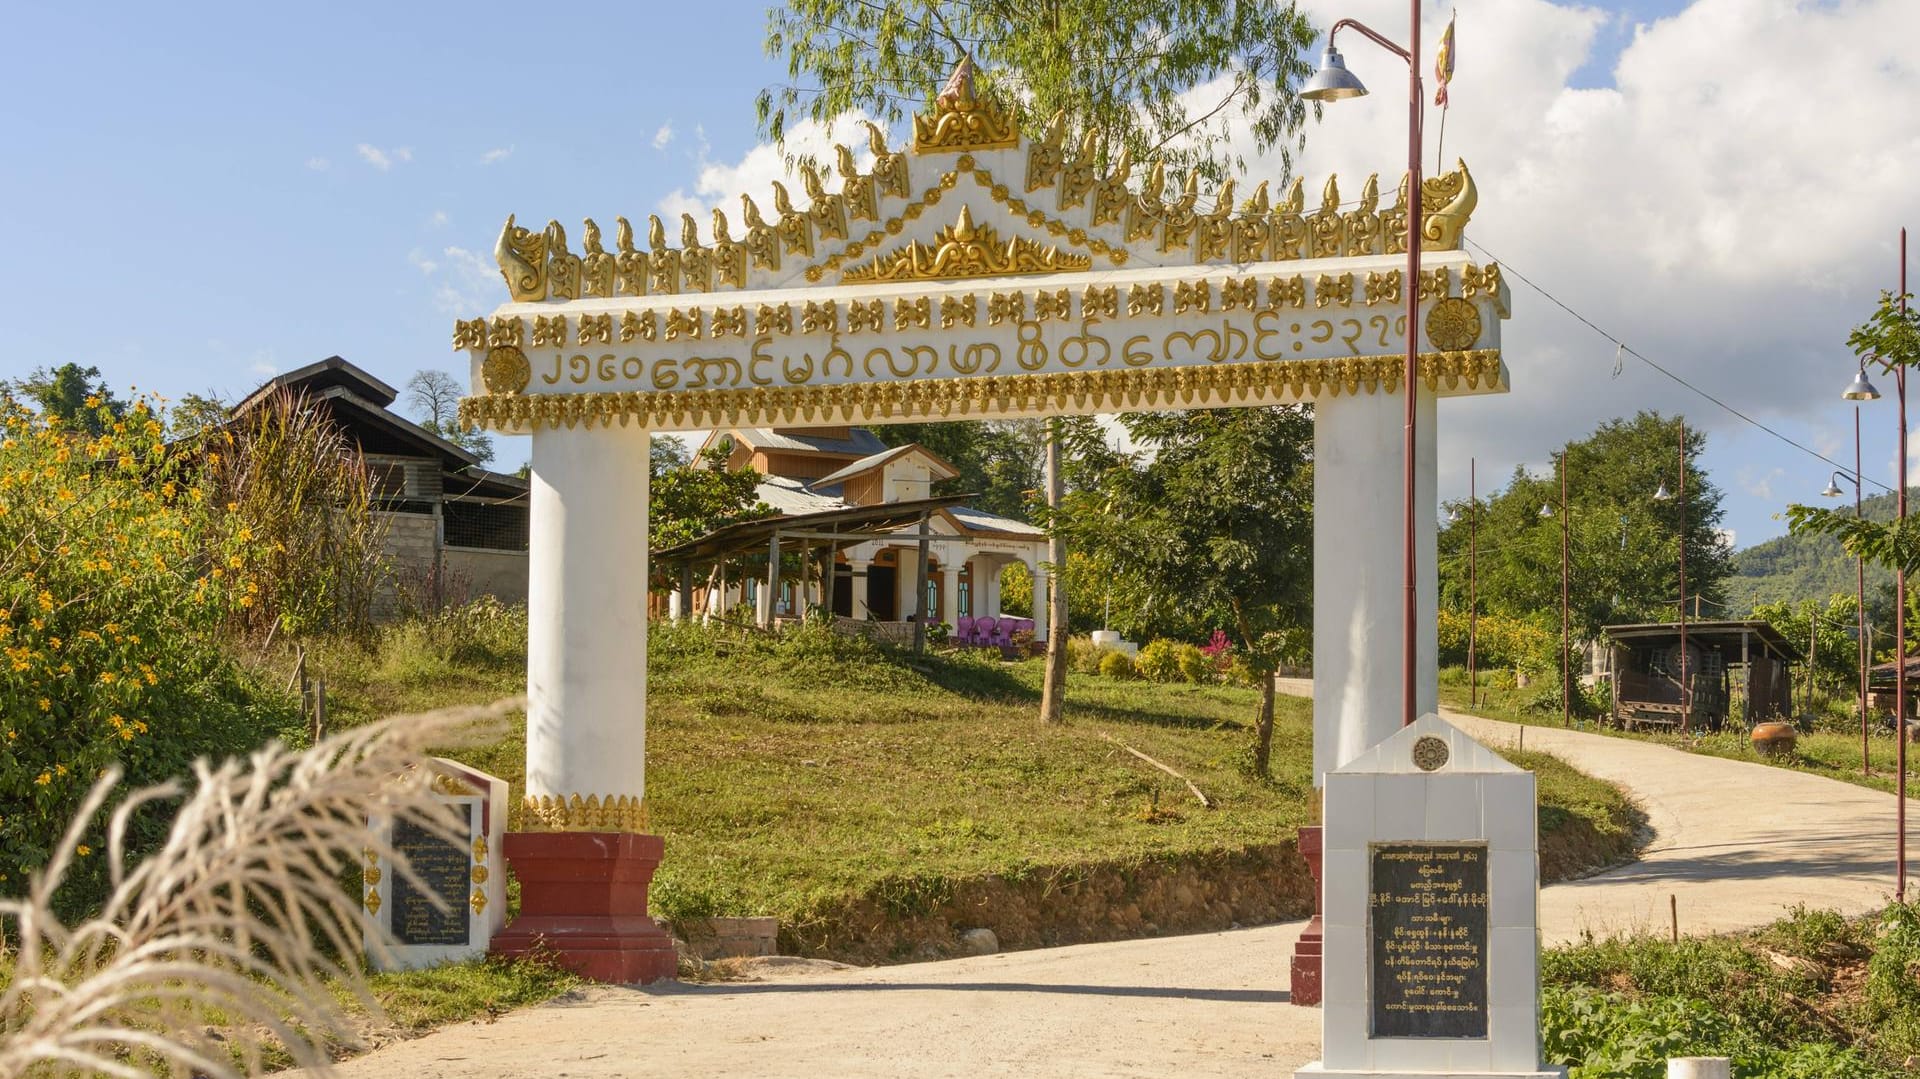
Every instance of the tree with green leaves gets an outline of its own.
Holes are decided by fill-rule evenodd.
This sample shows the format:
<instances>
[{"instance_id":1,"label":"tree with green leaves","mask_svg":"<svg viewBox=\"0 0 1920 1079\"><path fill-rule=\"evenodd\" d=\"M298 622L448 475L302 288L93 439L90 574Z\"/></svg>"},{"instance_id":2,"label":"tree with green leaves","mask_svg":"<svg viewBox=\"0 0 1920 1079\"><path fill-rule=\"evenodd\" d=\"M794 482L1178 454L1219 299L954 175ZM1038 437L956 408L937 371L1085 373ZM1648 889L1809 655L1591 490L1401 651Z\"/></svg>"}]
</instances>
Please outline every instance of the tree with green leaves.
<instances>
[{"instance_id":1,"label":"tree with green leaves","mask_svg":"<svg viewBox=\"0 0 1920 1079\"><path fill-rule=\"evenodd\" d=\"M1794 504L1787 508L1790 531L1797 535L1823 535L1838 538L1848 553L1894 572L1902 582L1920 565L1920 527L1911 516L1885 521L1857 518L1849 511ZM1849 334L1848 343L1863 365L1871 364L1888 373L1903 373L1920 367L1920 311L1911 308L1911 296L1884 292L1873 315ZM1906 650L1902 641L1895 655L1904 655ZM1910 633L1914 620L1908 618L1905 624Z\"/></svg>"},{"instance_id":2,"label":"tree with green leaves","mask_svg":"<svg viewBox=\"0 0 1920 1079\"><path fill-rule=\"evenodd\" d=\"M186 393L171 405L167 413L170 433L176 437L187 437L206 433L224 426L230 418L230 407L217 391L209 390L206 394Z\"/></svg>"},{"instance_id":3,"label":"tree with green leaves","mask_svg":"<svg viewBox=\"0 0 1920 1079\"><path fill-rule=\"evenodd\" d=\"M1086 555L1111 582L1114 627L1144 638L1156 635L1201 640L1214 628L1225 628L1264 686L1256 722L1255 769L1267 773L1273 722L1273 674L1282 662L1305 660L1310 646L1312 598L1312 418L1301 406L1131 414L1119 419L1135 449L1128 453L1109 447L1097 425L1083 424L1063 441L1075 461L1073 488L1047 525L1062 531L1076 552Z\"/></svg>"},{"instance_id":4,"label":"tree with green leaves","mask_svg":"<svg viewBox=\"0 0 1920 1079\"><path fill-rule=\"evenodd\" d=\"M8 395L34 406L42 416L72 429L96 436L102 433L109 422L125 417L128 403L114 395L97 367L68 362L54 368L39 367L26 377L0 385Z\"/></svg>"},{"instance_id":5,"label":"tree with green leaves","mask_svg":"<svg viewBox=\"0 0 1920 1079\"><path fill-rule=\"evenodd\" d=\"M423 428L472 453L483 464L491 462L494 456L494 448L490 437L480 430L466 428L458 419L458 404L465 390L456 378L444 371L432 369L418 370L409 380L406 387L409 406L413 409L415 418Z\"/></svg>"},{"instance_id":6,"label":"tree with green leaves","mask_svg":"<svg viewBox=\"0 0 1920 1079\"><path fill-rule=\"evenodd\" d=\"M1677 619L1681 544L1686 547L1688 616L1720 617L1724 609L1723 583L1732 571L1731 551L1718 526L1723 517L1723 493L1698 466L1706 437L1691 427L1686 432L1686 497L1657 498L1661 489L1677 496L1680 472L1679 421L1644 411L1629 419L1613 419L1554 455L1554 467L1539 477L1517 468L1507 487L1482 500L1477 513L1476 592L1480 611L1549 623L1557 638L1561 587L1562 528L1567 530L1570 629L1577 640L1595 638L1604 625ZM1453 520L1438 533L1441 605L1464 611L1468 600L1470 504L1463 499L1446 506ZM1565 458L1568 504L1562 508L1558 467Z\"/></svg>"},{"instance_id":7,"label":"tree with green leaves","mask_svg":"<svg viewBox=\"0 0 1920 1079\"><path fill-rule=\"evenodd\" d=\"M917 442L952 464L960 474L935 486L935 495L966 493L976 496L969 503L977 509L1021 520L1028 518L1032 496L1041 486L1047 424L1040 420L1000 420L893 424L876 427L876 434L891 447Z\"/></svg>"},{"instance_id":8,"label":"tree with green leaves","mask_svg":"<svg viewBox=\"0 0 1920 1079\"><path fill-rule=\"evenodd\" d=\"M728 524L774 515L776 511L758 500L757 489L763 477L755 468L728 470L727 463L730 447L724 442L703 452L694 460L660 468L660 454L653 455L653 471L650 478L649 541L653 550L667 549L691 541Z\"/></svg>"},{"instance_id":9,"label":"tree with green leaves","mask_svg":"<svg viewBox=\"0 0 1920 1079\"><path fill-rule=\"evenodd\" d=\"M1243 162L1224 148L1236 120L1252 133L1258 151L1279 146L1286 161L1307 114L1294 89L1312 73L1302 55L1317 33L1294 3L1271 0L895 0L792 0L769 11L765 41L767 54L786 59L790 83L762 90L757 103L762 131L779 143L799 119L826 122L855 109L892 124L935 96L962 55L973 57L986 90L1023 107L1022 125L1031 133L1063 112L1069 141L1077 143L1089 132L1103 157L1116 160L1124 150L1139 162L1158 155L1176 167L1195 168L1214 183Z\"/></svg>"}]
</instances>

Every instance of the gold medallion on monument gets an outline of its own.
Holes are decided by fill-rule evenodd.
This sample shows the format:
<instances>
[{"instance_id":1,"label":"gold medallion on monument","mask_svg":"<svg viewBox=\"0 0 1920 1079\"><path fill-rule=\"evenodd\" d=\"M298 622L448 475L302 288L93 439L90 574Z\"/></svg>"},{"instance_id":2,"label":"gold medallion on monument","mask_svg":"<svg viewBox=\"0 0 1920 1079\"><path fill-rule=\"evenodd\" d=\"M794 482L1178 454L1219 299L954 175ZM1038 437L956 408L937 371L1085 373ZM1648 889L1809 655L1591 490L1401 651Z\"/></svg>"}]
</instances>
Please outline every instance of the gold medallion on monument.
<instances>
[{"instance_id":1,"label":"gold medallion on monument","mask_svg":"<svg viewBox=\"0 0 1920 1079\"><path fill-rule=\"evenodd\" d=\"M1477 307L1470 301L1457 297L1440 299L1429 312L1425 321L1426 334L1433 347L1442 351L1459 351L1468 349L1478 340L1483 326Z\"/></svg>"},{"instance_id":2,"label":"gold medallion on monument","mask_svg":"<svg viewBox=\"0 0 1920 1079\"><path fill-rule=\"evenodd\" d=\"M531 378L531 365L519 347L507 345L494 347L489 350L482 366L483 383L490 394L518 394L524 390Z\"/></svg>"},{"instance_id":3,"label":"gold medallion on monument","mask_svg":"<svg viewBox=\"0 0 1920 1079\"><path fill-rule=\"evenodd\" d=\"M1414 763L1420 770L1429 772L1434 771L1444 766L1450 758L1450 749L1443 739L1429 735L1420 737L1416 740L1412 749L1412 758Z\"/></svg>"}]
</instances>

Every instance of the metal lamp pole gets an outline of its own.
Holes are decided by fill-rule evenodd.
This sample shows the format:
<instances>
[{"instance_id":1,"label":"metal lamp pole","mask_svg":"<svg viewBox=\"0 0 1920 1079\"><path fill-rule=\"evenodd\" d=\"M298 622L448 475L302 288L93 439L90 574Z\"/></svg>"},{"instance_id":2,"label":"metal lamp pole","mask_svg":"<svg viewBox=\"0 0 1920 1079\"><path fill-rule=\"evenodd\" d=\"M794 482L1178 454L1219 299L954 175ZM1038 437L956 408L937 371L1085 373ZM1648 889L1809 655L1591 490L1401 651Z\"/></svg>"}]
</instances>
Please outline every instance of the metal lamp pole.
<instances>
[{"instance_id":1,"label":"metal lamp pole","mask_svg":"<svg viewBox=\"0 0 1920 1079\"><path fill-rule=\"evenodd\" d=\"M1477 460L1470 457L1469 551L1469 641L1467 661L1470 691L1470 707L1477 706L1477 684L1476 661L1477 625Z\"/></svg>"},{"instance_id":2,"label":"metal lamp pole","mask_svg":"<svg viewBox=\"0 0 1920 1079\"><path fill-rule=\"evenodd\" d=\"M1679 569L1679 597L1680 601L1679 620L1681 695L1681 734L1688 733L1690 724L1691 689L1688 668L1686 592L1686 553L1685 542L1687 530L1686 477L1686 442L1684 417L1680 417L1678 495L1680 514L1678 563Z\"/></svg>"},{"instance_id":3,"label":"metal lamp pole","mask_svg":"<svg viewBox=\"0 0 1920 1079\"><path fill-rule=\"evenodd\" d=\"M1897 851L1895 901L1905 902L1906 872L1906 785L1907 771L1906 752L1907 740L1905 700L1907 657L1905 626L1906 594L1906 575L1903 568L1896 564L1896 628L1896 829ZM1907 457L1906 368L1903 362L1895 367L1898 434L1897 516L1902 526L1907 515ZM1907 231L1903 227L1900 234L1900 308L1903 316L1907 308Z\"/></svg>"},{"instance_id":4,"label":"metal lamp pole","mask_svg":"<svg viewBox=\"0 0 1920 1079\"><path fill-rule=\"evenodd\" d=\"M1566 452L1564 448L1560 458L1561 529L1562 533L1561 556L1562 581L1561 602L1562 626L1561 656L1563 712L1563 727L1571 727L1569 608L1569 543L1570 515L1568 510L1566 468Z\"/></svg>"},{"instance_id":5,"label":"metal lamp pole","mask_svg":"<svg viewBox=\"0 0 1920 1079\"><path fill-rule=\"evenodd\" d=\"M1403 726L1417 719L1416 486L1415 482L1418 354L1417 339L1418 326L1422 209L1422 90L1418 58L1421 52L1421 0L1410 0L1410 44L1406 49L1354 19L1341 19L1331 26L1321 68L1299 91L1302 100L1333 101L1365 95L1368 90L1347 69L1333 41L1342 30L1351 28L1407 62L1409 70L1407 269L1404 285L1407 308L1403 388L1405 399L1404 427L1403 554L1404 603L1403 620Z\"/></svg>"},{"instance_id":6,"label":"metal lamp pole","mask_svg":"<svg viewBox=\"0 0 1920 1079\"><path fill-rule=\"evenodd\" d=\"M1863 776L1870 776L1868 697L1868 651L1864 605L1864 556L1857 560L1857 659L1859 686L1858 707L1861 735ZM1854 409L1856 436L1856 468L1853 477L1837 470L1831 474L1828 486L1821 494L1826 497L1838 497L1843 493L1837 483L1844 478L1853 485L1855 493L1856 520L1862 517L1862 486L1860 452L1860 415L1857 403ZM1855 386L1864 385L1864 370ZM1848 395L1855 393L1854 387L1849 387ZM1873 391L1869 384L1865 389Z\"/></svg>"}]
</instances>

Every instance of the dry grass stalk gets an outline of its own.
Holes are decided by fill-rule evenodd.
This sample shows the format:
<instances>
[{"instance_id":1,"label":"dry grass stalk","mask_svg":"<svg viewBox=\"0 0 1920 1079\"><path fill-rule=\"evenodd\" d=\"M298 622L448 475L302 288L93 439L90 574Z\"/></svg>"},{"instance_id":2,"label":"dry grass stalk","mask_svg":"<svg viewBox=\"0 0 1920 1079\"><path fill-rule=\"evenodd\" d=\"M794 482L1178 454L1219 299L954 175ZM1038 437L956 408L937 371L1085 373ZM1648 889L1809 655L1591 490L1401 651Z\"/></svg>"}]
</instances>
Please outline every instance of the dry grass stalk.
<instances>
[{"instance_id":1,"label":"dry grass stalk","mask_svg":"<svg viewBox=\"0 0 1920 1079\"><path fill-rule=\"evenodd\" d=\"M190 792L178 782L133 792L113 810L108 836L113 888L99 916L71 927L53 915L51 901L76 856L87 824L106 804L119 778L116 770L103 774L26 896L0 900L0 928L11 942L12 980L0 993L0 1078L78 1074L134 1077L158 1074L232 1079L261 1070L276 1047L298 1066L325 1073L333 1047L357 1041L336 989L342 985L374 1015L380 1013L362 977L361 891L343 880L369 851L419 885L411 868L366 828L369 814L409 821L463 844L456 816L430 792L424 750L473 738L519 702L398 717L338 734L303 752L270 743L247 759L197 764ZM124 842L132 815L183 795L165 845L134 865L125 864Z\"/></svg>"}]
</instances>

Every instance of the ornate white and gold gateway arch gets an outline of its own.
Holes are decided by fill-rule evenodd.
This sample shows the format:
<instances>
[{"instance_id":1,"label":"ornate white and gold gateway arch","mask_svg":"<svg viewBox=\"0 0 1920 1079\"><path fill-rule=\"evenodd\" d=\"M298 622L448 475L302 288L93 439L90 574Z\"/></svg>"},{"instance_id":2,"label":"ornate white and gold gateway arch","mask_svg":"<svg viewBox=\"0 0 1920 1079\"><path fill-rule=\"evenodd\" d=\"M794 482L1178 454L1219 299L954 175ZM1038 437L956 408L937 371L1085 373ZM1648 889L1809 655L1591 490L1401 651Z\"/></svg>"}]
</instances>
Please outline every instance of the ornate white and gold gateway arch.
<instances>
[{"instance_id":1,"label":"ornate white and gold gateway arch","mask_svg":"<svg viewBox=\"0 0 1920 1079\"><path fill-rule=\"evenodd\" d=\"M645 916L645 886L662 847L645 829L648 434L719 427L869 424L1313 402L1316 406L1315 669L1316 774L1352 758L1400 726L1402 361L1408 331L1424 339L1417 473L1422 624L1419 711L1435 708L1433 400L1508 388L1498 342L1509 294L1496 265L1473 265L1460 245L1477 193L1466 167L1423 183L1423 269L1418 282L1405 280L1406 191L1383 209L1375 177L1347 204L1330 178L1313 210L1297 180L1275 201L1264 182L1236 207L1233 183L1202 206L1194 177L1170 178L1158 162L1098 171L1092 144L1065 145L1059 124L1037 142L963 80L915 122L910 148L894 150L871 124L866 155L839 146L832 177L800 170L798 194L778 185L767 209L743 196L737 221L715 210L709 231L684 214L673 247L665 223L651 217L643 249L620 217L611 250L591 220L576 254L558 221L537 232L508 219L496 252L512 298L489 316L458 321L452 343L471 356L474 393L460 406L463 421L533 438L526 819L544 829L507 838L523 886L523 915L497 942L512 950L540 933L590 975L632 981L672 974L672 950ZM1420 295L1420 325L1406 326L1405 289Z\"/></svg>"}]
</instances>

